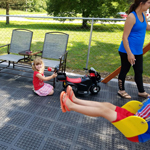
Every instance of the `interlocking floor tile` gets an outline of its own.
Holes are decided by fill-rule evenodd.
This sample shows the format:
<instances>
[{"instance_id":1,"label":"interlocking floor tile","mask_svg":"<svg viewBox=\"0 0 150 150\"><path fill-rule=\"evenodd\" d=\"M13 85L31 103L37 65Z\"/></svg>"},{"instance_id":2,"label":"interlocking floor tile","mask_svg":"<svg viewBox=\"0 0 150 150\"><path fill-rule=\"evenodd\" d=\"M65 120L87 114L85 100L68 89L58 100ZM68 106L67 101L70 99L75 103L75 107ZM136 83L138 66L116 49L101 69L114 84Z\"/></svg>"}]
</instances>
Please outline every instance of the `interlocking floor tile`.
<instances>
[{"instance_id":1,"label":"interlocking floor tile","mask_svg":"<svg viewBox=\"0 0 150 150\"><path fill-rule=\"evenodd\" d=\"M24 150L37 150L40 146L41 142L44 140L44 136L41 135L30 131L25 130L18 139L15 144L15 146Z\"/></svg>"},{"instance_id":2,"label":"interlocking floor tile","mask_svg":"<svg viewBox=\"0 0 150 150\"><path fill-rule=\"evenodd\" d=\"M106 119L98 117L92 117L86 116L76 112L71 111L71 112L62 113L60 106L60 101L59 96L62 90L64 90L62 86L62 82L56 82L56 86L54 90L55 91L53 96L49 96L41 97L35 94L32 89L33 88L32 79L29 79L17 76L5 75L0 77L0 143L0 150L146 150L150 149L150 141L143 143L136 143L128 141L124 135L108 121ZM117 79L116 81L113 80L106 84L100 82L101 90L98 94L94 95L91 94L87 95L77 95L77 97L84 100L88 100L100 102L109 102L120 107L129 101L117 95L118 87ZM142 101L145 100L137 95L137 89L136 85L131 82L127 82L126 86L126 90L132 97L132 99ZM145 86L145 90L150 93L150 85Z\"/></svg>"},{"instance_id":3,"label":"interlocking floor tile","mask_svg":"<svg viewBox=\"0 0 150 150\"><path fill-rule=\"evenodd\" d=\"M21 130L20 128L10 125L4 125L0 126L0 141L10 144L12 143L12 142L16 137Z\"/></svg>"},{"instance_id":4,"label":"interlocking floor tile","mask_svg":"<svg viewBox=\"0 0 150 150\"><path fill-rule=\"evenodd\" d=\"M67 143L67 141L71 142L73 140L76 129L75 127L71 127L66 125L63 125L59 123L56 123L53 128L50 134L52 136L56 137L60 139L66 140Z\"/></svg>"},{"instance_id":5,"label":"interlocking floor tile","mask_svg":"<svg viewBox=\"0 0 150 150\"><path fill-rule=\"evenodd\" d=\"M55 119L56 116L59 111L59 109L51 107L42 106L41 108L40 106L39 112L38 110L37 115L44 117L51 118L51 119Z\"/></svg>"},{"instance_id":6,"label":"interlocking floor tile","mask_svg":"<svg viewBox=\"0 0 150 150\"><path fill-rule=\"evenodd\" d=\"M0 150L7 150L8 147L1 144L0 145Z\"/></svg>"},{"instance_id":7,"label":"interlocking floor tile","mask_svg":"<svg viewBox=\"0 0 150 150\"><path fill-rule=\"evenodd\" d=\"M20 112L15 111L9 118L8 124L9 123L20 126L23 126L21 127L26 126L24 125L28 122L32 115L27 114Z\"/></svg>"},{"instance_id":8,"label":"interlocking floor tile","mask_svg":"<svg viewBox=\"0 0 150 150\"><path fill-rule=\"evenodd\" d=\"M50 127L53 122L49 120L41 118L42 117L37 117L33 118L33 119L30 123L28 127L28 129L39 132L44 133L46 134L48 131Z\"/></svg>"},{"instance_id":9,"label":"interlocking floor tile","mask_svg":"<svg viewBox=\"0 0 150 150\"><path fill-rule=\"evenodd\" d=\"M69 113L68 112L66 113L61 113L58 118L58 121L69 124L70 125L77 126L79 123L80 115L76 113L71 113L73 112Z\"/></svg>"},{"instance_id":10,"label":"interlocking floor tile","mask_svg":"<svg viewBox=\"0 0 150 150\"><path fill-rule=\"evenodd\" d=\"M71 145L66 143L62 141L57 140L52 138L48 138L42 150L70 150Z\"/></svg>"}]
</instances>

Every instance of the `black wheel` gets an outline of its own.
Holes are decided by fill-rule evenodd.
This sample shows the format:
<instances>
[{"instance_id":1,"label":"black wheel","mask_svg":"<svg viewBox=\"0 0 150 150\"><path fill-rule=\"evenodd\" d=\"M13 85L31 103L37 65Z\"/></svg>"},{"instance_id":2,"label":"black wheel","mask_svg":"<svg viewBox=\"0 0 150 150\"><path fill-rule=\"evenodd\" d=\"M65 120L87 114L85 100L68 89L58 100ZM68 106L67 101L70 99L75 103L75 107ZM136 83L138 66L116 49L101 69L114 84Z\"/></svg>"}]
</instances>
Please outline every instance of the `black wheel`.
<instances>
[{"instance_id":1,"label":"black wheel","mask_svg":"<svg viewBox=\"0 0 150 150\"><path fill-rule=\"evenodd\" d=\"M66 82L64 82L62 83L64 88L68 87L67 86Z\"/></svg>"},{"instance_id":2,"label":"black wheel","mask_svg":"<svg viewBox=\"0 0 150 150\"><path fill-rule=\"evenodd\" d=\"M78 92L78 89L76 85L69 85L71 86L73 91L76 96Z\"/></svg>"},{"instance_id":3,"label":"black wheel","mask_svg":"<svg viewBox=\"0 0 150 150\"><path fill-rule=\"evenodd\" d=\"M98 85L93 85L92 87L91 85L90 92L93 94L97 94L100 90L100 86Z\"/></svg>"}]
</instances>

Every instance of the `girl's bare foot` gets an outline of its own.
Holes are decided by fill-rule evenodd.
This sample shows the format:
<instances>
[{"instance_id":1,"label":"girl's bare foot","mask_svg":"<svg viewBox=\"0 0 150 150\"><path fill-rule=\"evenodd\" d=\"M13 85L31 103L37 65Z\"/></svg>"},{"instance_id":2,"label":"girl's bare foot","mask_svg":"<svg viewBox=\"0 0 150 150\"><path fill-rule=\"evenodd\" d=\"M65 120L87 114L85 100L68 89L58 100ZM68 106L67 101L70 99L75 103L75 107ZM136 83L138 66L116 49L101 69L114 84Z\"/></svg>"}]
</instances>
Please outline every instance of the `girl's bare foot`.
<instances>
[{"instance_id":1,"label":"girl's bare foot","mask_svg":"<svg viewBox=\"0 0 150 150\"><path fill-rule=\"evenodd\" d=\"M66 91L67 94L69 98L72 102L74 102L76 98L71 86L69 85L68 84Z\"/></svg>"}]
</instances>

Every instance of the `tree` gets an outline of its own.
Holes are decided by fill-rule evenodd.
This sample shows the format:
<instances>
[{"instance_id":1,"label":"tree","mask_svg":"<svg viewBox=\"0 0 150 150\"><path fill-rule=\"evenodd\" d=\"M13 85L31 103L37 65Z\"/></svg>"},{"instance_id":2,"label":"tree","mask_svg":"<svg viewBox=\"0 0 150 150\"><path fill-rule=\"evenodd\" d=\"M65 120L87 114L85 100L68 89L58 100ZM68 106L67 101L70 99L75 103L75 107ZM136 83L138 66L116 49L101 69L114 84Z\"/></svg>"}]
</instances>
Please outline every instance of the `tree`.
<instances>
[{"instance_id":1,"label":"tree","mask_svg":"<svg viewBox=\"0 0 150 150\"><path fill-rule=\"evenodd\" d=\"M40 12L41 12L46 9L46 0L27 0L27 3L28 11L33 12L33 11Z\"/></svg>"},{"instance_id":2,"label":"tree","mask_svg":"<svg viewBox=\"0 0 150 150\"><path fill-rule=\"evenodd\" d=\"M46 9L49 15L59 16L64 17L76 17L78 13L82 15L82 17L93 17L98 18L96 17L103 18L107 18L113 16L114 16L120 11L124 11L124 9L130 4L126 2L130 1L128 0L47 0L47 9ZM83 20L82 25L82 27L87 27L87 20Z\"/></svg>"},{"instance_id":3,"label":"tree","mask_svg":"<svg viewBox=\"0 0 150 150\"><path fill-rule=\"evenodd\" d=\"M17 3L15 4L20 3L26 3L26 0L0 0L0 2L4 3L6 8L6 15L8 15L9 15L9 10L10 4L14 3L13 4ZM7 16L6 19L6 24L9 24L9 17Z\"/></svg>"}]
</instances>

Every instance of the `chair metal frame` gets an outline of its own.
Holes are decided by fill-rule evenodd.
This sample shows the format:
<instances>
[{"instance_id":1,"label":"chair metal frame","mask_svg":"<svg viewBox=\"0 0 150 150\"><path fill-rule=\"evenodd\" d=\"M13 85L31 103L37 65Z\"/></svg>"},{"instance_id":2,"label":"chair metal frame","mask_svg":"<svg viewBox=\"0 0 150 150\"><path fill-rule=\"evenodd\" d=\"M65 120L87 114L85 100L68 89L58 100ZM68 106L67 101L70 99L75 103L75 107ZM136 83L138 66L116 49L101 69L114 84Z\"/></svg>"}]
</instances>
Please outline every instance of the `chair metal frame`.
<instances>
[{"instance_id":1,"label":"chair metal frame","mask_svg":"<svg viewBox=\"0 0 150 150\"><path fill-rule=\"evenodd\" d=\"M27 77L29 76L26 76L15 73L3 71L1 70L9 69L18 71L22 71L25 72L25 71L21 69L17 70L19 69L15 69L15 65L18 65L16 66L23 68L21 67L28 68L29 65L21 65L21 62L19 65L18 63L22 61L22 63L25 62L27 62L25 61L29 58L21 55L14 55L17 54L22 51L30 51L33 34L34 33L30 30L26 29L14 29L12 32L11 41L10 43L2 46L0 46L0 48L8 46L7 47L7 54L5 55L1 55L0 58L1 62L0 60L0 64L4 64L2 63L7 62L9 63L5 66L1 66L0 69L0 73L4 73L9 74L21 76ZM29 48L25 49L21 49L17 52L14 51L14 53L11 49L11 45L13 48L12 44L13 46L13 40L16 40L12 38L14 38L15 31L16 33L17 31L26 32L32 35L29 35L30 38L29 41L27 41L29 45L26 46ZM11 69L11 65L12 63L12 67ZM26 37L21 36L24 38ZM18 32L17 34L19 34ZM26 72L28 72L27 70ZM29 73L31 73L30 71Z\"/></svg>"},{"instance_id":2,"label":"chair metal frame","mask_svg":"<svg viewBox=\"0 0 150 150\"><path fill-rule=\"evenodd\" d=\"M45 68L50 67L55 68L56 66L60 69L57 71L61 72L65 72L66 70L66 65L68 50L67 52L67 47L69 36L68 34L61 32L47 32L46 34L45 32L45 37L43 47L43 51L42 49L41 54L42 52L41 57L45 65ZM47 47L46 43L47 45L47 36L51 35L53 36L54 34L54 39L56 35L63 36L59 39L60 38L56 39L56 41L54 42L56 42L58 43L52 43L51 42L52 46L53 47L53 45L57 47L55 48L59 47L57 48L59 49L61 45L58 44L61 44L62 41L64 41L62 48L62 52L59 52L61 53L57 56L59 57L54 56L50 57L46 56L45 58L45 47ZM48 49L49 47L49 52L51 52L51 49L53 52L53 48L50 47L49 45ZM55 88L55 77L53 80L53 85ZM57 39L59 41L57 42Z\"/></svg>"}]
</instances>

